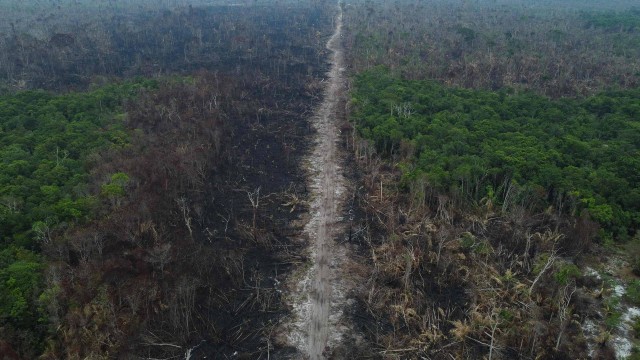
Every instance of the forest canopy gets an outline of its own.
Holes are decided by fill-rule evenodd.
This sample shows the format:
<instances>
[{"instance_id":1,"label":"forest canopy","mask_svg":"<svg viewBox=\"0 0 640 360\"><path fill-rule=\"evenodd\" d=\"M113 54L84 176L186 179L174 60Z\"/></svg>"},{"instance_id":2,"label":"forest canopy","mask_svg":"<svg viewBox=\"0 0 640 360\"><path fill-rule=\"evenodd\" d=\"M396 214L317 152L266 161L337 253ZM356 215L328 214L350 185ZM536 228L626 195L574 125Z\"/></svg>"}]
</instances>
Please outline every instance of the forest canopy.
<instances>
[{"instance_id":1,"label":"forest canopy","mask_svg":"<svg viewBox=\"0 0 640 360\"><path fill-rule=\"evenodd\" d=\"M101 148L125 146L129 140L123 121L123 100L135 97L139 88L157 88L156 80L136 80L104 86L88 92L57 95L43 91L28 91L0 96L0 230L0 315L0 326L5 328L3 333L24 330L24 345L36 352L41 351L47 323L46 304L55 293L54 287L44 291L43 274L45 262L40 252L42 246L51 241L55 232L92 218L98 201L97 194L91 192L88 185L90 164L99 158L91 156Z\"/></svg>"},{"instance_id":2,"label":"forest canopy","mask_svg":"<svg viewBox=\"0 0 640 360\"><path fill-rule=\"evenodd\" d=\"M403 154L407 157L402 166L404 179L407 184L423 177L440 191L449 191L473 202L501 193L514 186L518 189L517 201L539 211L553 204L566 204L559 210L578 215L584 210L607 231L600 234L625 240L637 230L640 223L640 122L639 89L605 92L588 98L555 100L529 93L514 94L504 91L471 90L444 86L432 81L404 80L394 76L384 67L376 67L357 76L353 98L355 112L353 117L362 136L373 141L378 151L388 155Z\"/></svg>"},{"instance_id":3,"label":"forest canopy","mask_svg":"<svg viewBox=\"0 0 640 360\"><path fill-rule=\"evenodd\" d=\"M72 93L64 95L56 95L42 91L28 91L0 97L0 160L0 197L2 206L0 210L0 227L6 230L0 235L3 242L12 242L31 247L30 234L38 233L41 223L53 224L63 222L72 222L86 218L92 201L84 186L88 175L86 163L90 154L102 146L123 146L127 141L127 135L123 128L123 119L120 115L123 100L133 97L139 88L157 86L153 80L141 80L110 85L85 93Z\"/></svg>"}]
</instances>

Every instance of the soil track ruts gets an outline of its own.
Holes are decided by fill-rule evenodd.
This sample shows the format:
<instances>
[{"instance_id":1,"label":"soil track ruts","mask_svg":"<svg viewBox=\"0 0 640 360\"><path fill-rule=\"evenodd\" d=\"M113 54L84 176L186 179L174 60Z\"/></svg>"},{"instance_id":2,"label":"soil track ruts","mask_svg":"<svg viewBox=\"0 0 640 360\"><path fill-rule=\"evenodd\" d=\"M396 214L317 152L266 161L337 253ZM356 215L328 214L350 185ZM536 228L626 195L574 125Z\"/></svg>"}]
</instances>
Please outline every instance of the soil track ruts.
<instances>
[{"instance_id":1,"label":"soil track ruts","mask_svg":"<svg viewBox=\"0 0 640 360\"><path fill-rule=\"evenodd\" d=\"M297 287L298 294L293 295L299 299L299 303L293 305L297 318L289 337L290 341L307 358L313 360L324 358L328 348L340 341L341 332L338 326L345 300L345 284L339 272L346 256L344 247L336 243L335 238L340 233L339 212L342 196L345 192L345 179L340 165L341 159L339 148L339 132L338 123L343 112L339 107L344 106L345 84L344 73L344 55L341 42L342 32L342 8L336 19L335 31L325 46L331 51L331 67L329 72L323 100L312 120L313 125L317 132L313 150L308 160L312 195L313 199L310 208L310 219L305 228L305 232L311 241L311 268Z\"/></svg>"},{"instance_id":2,"label":"soil track ruts","mask_svg":"<svg viewBox=\"0 0 640 360\"><path fill-rule=\"evenodd\" d=\"M316 230L315 243L315 272L311 288L311 317L309 326L309 356L311 360L320 359L328 342L329 322L329 315L332 296L332 270L329 263L334 259L331 243L334 239L338 209L339 195L344 192L344 180L339 168L337 116L340 112L338 108L344 95L344 81L342 74L344 67L344 55L341 47L342 25L342 10L338 16L335 32L326 45L333 53L328 85L323 102L320 107L316 124L318 132L318 142L313 153L314 158L319 159L315 164L320 173L320 185L313 188L320 206L312 206L312 222Z\"/></svg>"}]
</instances>

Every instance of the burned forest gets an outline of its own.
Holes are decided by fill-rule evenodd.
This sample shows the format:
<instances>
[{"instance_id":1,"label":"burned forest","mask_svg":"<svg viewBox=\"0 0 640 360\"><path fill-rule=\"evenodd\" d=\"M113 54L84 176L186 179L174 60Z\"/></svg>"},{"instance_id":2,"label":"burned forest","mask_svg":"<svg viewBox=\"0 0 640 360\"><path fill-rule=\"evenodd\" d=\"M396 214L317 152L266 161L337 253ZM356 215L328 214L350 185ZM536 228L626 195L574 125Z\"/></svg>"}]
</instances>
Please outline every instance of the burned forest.
<instances>
[{"instance_id":1,"label":"burned forest","mask_svg":"<svg viewBox=\"0 0 640 360\"><path fill-rule=\"evenodd\" d=\"M640 64L640 7L631 0L432 0L239 0L7 0L0 2L0 359L489 359L640 359Z\"/></svg>"},{"instance_id":2,"label":"burned forest","mask_svg":"<svg viewBox=\"0 0 640 360\"><path fill-rule=\"evenodd\" d=\"M88 19L62 18L50 27L65 29L38 39L18 29L3 35L3 82L9 89L2 97L3 160L2 267L2 343L17 358L159 358L191 352L193 357L238 355L254 359L273 350L273 330L286 310L279 285L292 266L306 260L299 241L294 241L308 194L304 176L297 167L307 148L311 130L308 117L321 95L321 80L326 70L324 42L331 30L330 9L306 3L245 7L236 6L184 7L139 11L135 8L109 12L105 18L87 8Z\"/></svg>"}]
</instances>

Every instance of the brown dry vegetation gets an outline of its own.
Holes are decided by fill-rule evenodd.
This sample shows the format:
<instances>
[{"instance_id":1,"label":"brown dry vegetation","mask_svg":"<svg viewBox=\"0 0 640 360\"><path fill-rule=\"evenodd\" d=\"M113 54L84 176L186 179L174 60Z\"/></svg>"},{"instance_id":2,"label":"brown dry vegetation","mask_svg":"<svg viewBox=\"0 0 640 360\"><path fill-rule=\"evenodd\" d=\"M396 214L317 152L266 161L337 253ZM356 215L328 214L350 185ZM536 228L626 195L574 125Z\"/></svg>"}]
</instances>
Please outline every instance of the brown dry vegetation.
<instances>
[{"instance_id":1,"label":"brown dry vegetation","mask_svg":"<svg viewBox=\"0 0 640 360\"><path fill-rule=\"evenodd\" d=\"M364 174L364 188L356 198L365 213L365 221L356 227L352 240L362 246L365 261L374 268L365 274L369 279L363 291L357 295L358 307L355 313L364 335L376 346L370 356L386 358L412 358L422 356L433 358L480 358L567 358L586 357L586 349L579 325L576 303L583 300L581 312L593 312L594 302L584 295L590 288L576 285L575 275L568 276L565 282L559 282L556 273L570 265L560 254L567 254L565 234L571 234L585 224L560 219L552 214L529 214L519 203L503 209L487 200L479 208L470 208L444 194L432 193L421 203L398 188L399 174L377 160L375 155L365 155L366 143L361 143L356 158ZM429 186L425 184L424 190L429 192Z\"/></svg>"}]
</instances>

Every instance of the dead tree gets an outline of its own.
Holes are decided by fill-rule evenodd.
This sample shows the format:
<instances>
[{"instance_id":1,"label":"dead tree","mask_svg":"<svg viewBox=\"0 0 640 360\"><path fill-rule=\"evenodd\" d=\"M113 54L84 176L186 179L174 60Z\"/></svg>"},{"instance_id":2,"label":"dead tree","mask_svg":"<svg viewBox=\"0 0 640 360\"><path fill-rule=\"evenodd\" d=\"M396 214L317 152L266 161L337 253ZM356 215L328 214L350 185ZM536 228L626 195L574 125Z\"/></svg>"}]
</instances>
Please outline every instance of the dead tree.
<instances>
[{"instance_id":1,"label":"dead tree","mask_svg":"<svg viewBox=\"0 0 640 360\"><path fill-rule=\"evenodd\" d=\"M253 232L254 240L256 239L257 223L256 225L257 217L257 212L259 205L260 195L260 191L261 187L258 187L252 192L247 191L247 195L253 209L252 224L252 228Z\"/></svg>"},{"instance_id":2,"label":"dead tree","mask_svg":"<svg viewBox=\"0 0 640 360\"><path fill-rule=\"evenodd\" d=\"M553 264L557 258L557 251L554 247L550 254L548 259L546 263L543 268L533 281L529 290L530 295L534 289L535 286L539 280L544 274Z\"/></svg>"},{"instance_id":3,"label":"dead tree","mask_svg":"<svg viewBox=\"0 0 640 360\"><path fill-rule=\"evenodd\" d=\"M192 219L190 215L190 209L187 203L187 201L185 197L181 197L176 200L176 201L181 211L185 225L187 228L189 232L190 238L194 239L193 238L193 234L192 225L191 226Z\"/></svg>"},{"instance_id":4,"label":"dead tree","mask_svg":"<svg viewBox=\"0 0 640 360\"><path fill-rule=\"evenodd\" d=\"M571 281L564 287L559 296L559 307L558 314L560 322L560 330L556 341L555 350L558 351L561 342L562 336L566 327L569 318L570 312L569 306L572 297L576 290L576 287L573 281Z\"/></svg>"}]
</instances>

